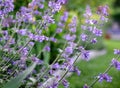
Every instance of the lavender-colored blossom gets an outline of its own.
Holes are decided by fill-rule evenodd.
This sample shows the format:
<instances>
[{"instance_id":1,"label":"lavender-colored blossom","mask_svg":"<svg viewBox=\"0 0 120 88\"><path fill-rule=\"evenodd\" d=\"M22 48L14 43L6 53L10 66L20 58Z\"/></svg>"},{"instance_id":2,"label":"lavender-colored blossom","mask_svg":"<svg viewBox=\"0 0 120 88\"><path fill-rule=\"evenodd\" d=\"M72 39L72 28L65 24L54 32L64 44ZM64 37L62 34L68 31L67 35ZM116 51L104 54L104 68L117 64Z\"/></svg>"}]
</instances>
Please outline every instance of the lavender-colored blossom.
<instances>
[{"instance_id":1,"label":"lavender-colored blossom","mask_svg":"<svg viewBox=\"0 0 120 88\"><path fill-rule=\"evenodd\" d=\"M81 73L81 72L77 67L74 67L74 71L76 72L79 77Z\"/></svg>"},{"instance_id":2,"label":"lavender-colored blossom","mask_svg":"<svg viewBox=\"0 0 120 88\"><path fill-rule=\"evenodd\" d=\"M50 41L51 41L56 43L57 41L57 39L53 37L50 37Z\"/></svg>"},{"instance_id":3,"label":"lavender-colored blossom","mask_svg":"<svg viewBox=\"0 0 120 88\"><path fill-rule=\"evenodd\" d=\"M97 43L97 39L95 38L94 37L91 41L92 45L93 44Z\"/></svg>"},{"instance_id":4,"label":"lavender-colored blossom","mask_svg":"<svg viewBox=\"0 0 120 88\"><path fill-rule=\"evenodd\" d=\"M120 49L114 49L114 54L120 55Z\"/></svg>"},{"instance_id":5,"label":"lavender-colored blossom","mask_svg":"<svg viewBox=\"0 0 120 88\"><path fill-rule=\"evenodd\" d=\"M85 14L83 15L87 18L88 18L92 16L92 12L91 11L90 6L87 5Z\"/></svg>"},{"instance_id":6,"label":"lavender-colored blossom","mask_svg":"<svg viewBox=\"0 0 120 88\"><path fill-rule=\"evenodd\" d=\"M101 74L97 77L99 78L99 82L102 82L104 80L108 82L111 82L112 81L112 77L110 76L106 73L102 74Z\"/></svg>"},{"instance_id":7,"label":"lavender-colored blossom","mask_svg":"<svg viewBox=\"0 0 120 88\"><path fill-rule=\"evenodd\" d=\"M93 34L95 34L97 36L102 36L102 30L95 28L93 30Z\"/></svg>"},{"instance_id":8,"label":"lavender-colored blossom","mask_svg":"<svg viewBox=\"0 0 120 88\"><path fill-rule=\"evenodd\" d=\"M68 18L68 12L64 12L64 14L65 15L61 16L61 20L62 22L66 22Z\"/></svg>"},{"instance_id":9,"label":"lavender-colored blossom","mask_svg":"<svg viewBox=\"0 0 120 88\"><path fill-rule=\"evenodd\" d=\"M64 30L61 28L57 28L56 31L56 33L60 33Z\"/></svg>"},{"instance_id":10,"label":"lavender-colored blossom","mask_svg":"<svg viewBox=\"0 0 120 88\"><path fill-rule=\"evenodd\" d=\"M46 14L46 15L43 16L44 23L48 23L47 24L51 23L55 23L55 22L52 16L50 16Z\"/></svg>"},{"instance_id":11,"label":"lavender-colored blossom","mask_svg":"<svg viewBox=\"0 0 120 88\"><path fill-rule=\"evenodd\" d=\"M50 52L50 47L49 46L45 46L44 49L46 51Z\"/></svg>"},{"instance_id":12,"label":"lavender-colored blossom","mask_svg":"<svg viewBox=\"0 0 120 88\"><path fill-rule=\"evenodd\" d=\"M20 30L16 30L17 33L23 36L25 36L27 33L27 29L22 29Z\"/></svg>"},{"instance_id":13,"label":"lavender-colored blossom","mask_svg":"<svg viewBox=\"0 0 120 88\"><path fill-rule=\"evenodd\" d=\"M74 41L76 39L76 35L73 35L67 34L63 37L68 41Z\"/></svg>"},{"instance_id":14,"label":"lavender-colored blossom","mask_svg":"<svg viewBox=\"0 0 120 88\"><path fill-rule=\"evenodd\" d=\"M120 62L114 58L112 60L112 65L118 70L120 70Z\"/></svg>"},{"instance_id":15,"label":"lavender-colored blossom","mask_svg":"<svg viewBox=\"0 0 120 88\"><path fill-rule=\"evenodd\" d=\"M82 41L86 41L88 37L86 34L82 33L80 36Z\"/></svg>"},{"instance_id":16,"label":"lavender-colored blossom","mask_svg":"<svg viewBox=\"0 0 120 88\"><path fill-rule=\"evenodd\" d=\"M103 5L105 6L99 6L97 12L98 14L102 14L102 15L106 16L110 15L108 13L108 9L109 9L107 5Z\"/></svg>"},{"instance_id":17,"label":"lavender-colored blossom","mask_svg":"<svg viewBox=\"0 0 120 88\"><path fill-rule=\"evenodd\" d=\"M69 82L67 80L63 79L62 82L63 86L66 88L70 87L69 86Z\"/></svg>"},{"instance_id":18,"label":"lavender-colored blossom","mask_svg":"<svg viewBox=\"0 0 120 88\"><path fill-rule=\"evenodd\" d=\"M58 12L61 8L61 3L59 2L49 1L48 5L52 10L53 13Z\"/></svg>"},{"instance_id":19,"label":"lavender-colored blossom","mask_svg":"<svg viewBox=\"0 0 120 88\"><path fill-rule=\"evenodd\" d=\"M82 59L88 61L90 58L90 52L86 50L82 50L81 53Z\"/></svg>"},{"instance_id":20,"label":"lavender-colored blossom","mask_svg":"<svg viewBox=\"0 0 120 88\"><path fill-rule=\"evenodd\" d=\"M8 13L13 11L14 9L14 3L13 5L14 0L4 0L0 1L0 17L7 15Z\"/></svg>"},{"instance_id":21,"label":"lavender-colored blossom","mask_svg":"<svg viewBox=\"0 0 120 88\"><path fill-rule=\"evenodd\" d=\"M38 58L34 56L32 56L31 59L33 62L37 62L36 63L41 65L42 63L43 65L43 61Z\"/></svg>"},{"instance_id":22,"label":"lavender-colored blossom","mask_svg":"<svg viewBox=\"0 0 120 88\"><path fill-rule=\"evenodd\" d=\"M89 88L87 84L86 84L82 87L85 88Z\"/></svg>"},{"instance_id":23,"label":"lavender-colored blossom","mask_svg":"<svg viewBox=\"0 0 120 88\"><path fill-rule=\"evenodd\" d=\"M73 53L73 48L71 47L66 47L65 49L65 53L69 55Z\"/></svg>"},{"instance_id":24,"label":"lavender-colored blossom","mask_svg":"<svg viewBox=\"0 0 120 88\"><path fill-rule=\"evenodd\" d=\"M56 63L52 65L52 69L56 69L60 68L60 65L57 63Z\"/></svg>"}]
</instances>

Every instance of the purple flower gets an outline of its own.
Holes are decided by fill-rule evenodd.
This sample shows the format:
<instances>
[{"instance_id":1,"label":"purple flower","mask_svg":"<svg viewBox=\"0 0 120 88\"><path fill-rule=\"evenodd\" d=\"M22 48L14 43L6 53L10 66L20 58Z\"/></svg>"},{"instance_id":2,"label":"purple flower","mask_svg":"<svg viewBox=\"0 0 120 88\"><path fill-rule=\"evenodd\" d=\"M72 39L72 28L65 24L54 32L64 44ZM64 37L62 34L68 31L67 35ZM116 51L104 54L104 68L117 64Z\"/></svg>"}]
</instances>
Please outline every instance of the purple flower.
<instances>
[{"instance_id":1,"label":"purple flower","mask_svg":"<svg viewBox=\"0 0 120 88\"><path fill-rule=\"evenodd\" d=\"M61 33L63 29L61 28L57 28L56 31L56 33Z\"/></svg>"},{"instance_id":2,"label":"purple flower","mask_svg":"<svg viewBox=\"0 0 120 88\"><path fill-rule=\"evenodd\" d=\"M89 88L86 83L83 87L84 88Z\"/></svg>"},{"instance_id":3,"label":"purple flower","mask_svg":"<svg viewBox=\"0 0 120 88\"><path fill-rule=\"evenodd\" d=\"M73 53L73 48L71 47L66 47L65 49L65 53L70 55L71 54Z\"/></svg>"},{"instance_id":4,"label":"purple flower","mask_svg":"<svg viewBox=\"0 0 120 88\"><path fill-rule=\"evenodd\" d=\"M118 70L120 70L120 62L118 61L114 58L112 60L112 65Z\"/></svg>"},{"instance_id":5,"label":"purple flower","mask_svg":"<svg viewBox=\"0 0 120 88\"><path fill-rule=\"evenodd\" d=\"M92 44L95 44L97 41L96 37L95 39L94 37L91 41Z\"/></svg>"},{"instance_id":6,"label":"purple flower","mask_svg":"<svg viewBox=\"0 0 120 88\"><path fill-rule=\"evenodd\" d=\"M20 29L22 30L17 30L16 32L21 35L24 36L27 34L27 29Z\"/></svg>"},{"instance_id":7,"label":"purple flower","mask_svg":"<svg viewBox=\"0 0 120 88\"><path fill-rule=\"evenodd\" d=\"M57 63L53 64L52 67L53 69L57 69L60 68L60 65Z\"/></svg>"},{"instance_id":8,"label":"purple flower","mask_svg":"<svg viewBox=\"0 0 120 88\"><path fill-rule=\"evenodd\" d=\"M48 5L52 10L53 13L58 12L61 8L61 3L59 2L49 1Z\"/></svg>"},{"instance_id":9,"label":"purple flower","mask_svg":"<svg viewBox=\"0 0 120 88\"><path fill-rule=\"evenodd\" d=\"M72 36L69 34L65 35L64 38L68 41L74 41L76 39L76 35L72 35Z\"/></svg>"},{"instance_id":10,"label":"purple flower","mask_svg":"<svg viewBox=\"0 0 120 88\"><path fill-rule=\"evenodd\" d=\"M108 12L109 7L106 5L102 6L99 6L97 12L97 13L102 15L107 16L109 15Z\"/></svg>"},{"instance_id":11,"label":"purple flower","mask_svg":"<svg viewBox=\"0 0 120 88\"><path fill-rule=\"evenodd\" d=\"M49 46L45 46L44 49L46 51L50 52L50 47Z\"/></svg>"},{"instance_id":12,"label":"purple flower","mask_svg":"<svg viewBox=\"0 0 120 88\"><path fill-rule=\"evenodd\" d=\"M31 59L32 61L37 63L38 64L43 64L43 61L38 58L34 56L32 56Z\"/></svg>"},{"instance_id":13,"label":"purple flower","mask_svg":"<svg viewBox=\"0 0 120 88\"><path fill-rule=\"evenodd\" d=\"M62 82L63 86L66 88L70 87L69 86L69 84L67 80L63 79Z\"/></svg>"},{"instance_id":14,"label":"purple flower","mask_svg":"<svg viewBox=\"0 0 120 88\"><path fill-rule=\"evenodd\" d=\"M82 41L86 41L88 37L86 34L82 33L80 36Z\"/></svg>"},{"instance_id":15,"label":"purple flower","mask_svg":"<svg viewBox=\"0 0 120 88\"><path fill-rule=\"evenodd\" d=\"M54 18L53 20L52 16L46 15L43 16L44 23L55 23Z\"/></svg>"},{"instance_id":16,"label":"purple flower","mask_svg":"<svg viewBox=\"0 0 120 88\"><path fill-rule=\"evenodd\" d=\"M92 13L89 5L88 7L87 5L86 10L86 11L84 15L87 19L88 18L93 15L92 14Z\"/></svg>"},{"instance_id":17,"label":"purple flower","mask_svg":"<svg viewBox=\"0 0 120 88\"><path fill-rule=\"evenodd\" d=\"M102 36L102 30L100 30L96 28L93 29L93 34L95 34L97 36Z\"/></svg>"},{"instance_id":18,"label":"purple flower","mask_svg":"<svg viewBox=\"0 0 120 88\"><path fill-rule=\"evenodd\" d=\"M74 71L76 72L79 77L81 73L81 72L77 67L74 67Z\"/></svg>"},{"instance_id":19,"label":"purple flower","mask_svg":"<svg viewBox=\"0 0 120 88\"><path fill-rule=\"evenodd\" d=\"M65 15L61 16L61 21L66 22L68 17L68 12L64 12L64 14Z\"/></svg>"},{"instance_id":20,"label":"purple flower","mask_svg":"<svg viewBox=\"0 0 120 88\"><path fill-rule=\"evenodd\" d=\"M14 9L14 3L13 5L14 0L4 0L0 1L0 17L7 15L8 13L13 11Z\"/></svg>"},{"instance_id":21,"label":"purple flower","mask_svg":"<svg viewBox=\"0 0 120 88\"><path fill-rule=\"evenodd\" d=\"M114 54L120 55L120 49L114 49Z\"/></svg>"},{"instance_id":22,"label":"purple flower","mask_svg":"<svg viewBox=\"0 0 120 88\"><path fill-rule=\"evenodd\" d=\"M110 76L106 73L105 74L101 74L98 76L99 80L99 82L102 82L104 80L108 82L111 82L112 81L112 77Z\"/></svg>"},{"instance_id":23,"label":"purple flower","mask_svg":"<svg viewBox=\"0 0 120 88\"><path fill-rule=\"evenodd\" d=\"M81 51L82 59L88 61L90 58L90 52L86 50L83 50Z\"/></svg>"}]
</instances>

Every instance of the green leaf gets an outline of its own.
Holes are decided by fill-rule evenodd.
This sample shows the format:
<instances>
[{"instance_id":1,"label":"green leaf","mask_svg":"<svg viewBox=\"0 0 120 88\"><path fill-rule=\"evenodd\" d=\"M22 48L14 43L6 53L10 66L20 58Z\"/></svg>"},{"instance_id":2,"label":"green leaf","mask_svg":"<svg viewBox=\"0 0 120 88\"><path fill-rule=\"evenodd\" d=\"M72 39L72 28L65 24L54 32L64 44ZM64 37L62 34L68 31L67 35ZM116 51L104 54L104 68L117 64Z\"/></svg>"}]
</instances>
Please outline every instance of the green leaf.
<instances>
[{"instance_id":1,"label":"green leaf","mask_svg":"<svg viewBox=\"0 0 120 88\"><path fill-rule=\"evenodd\" d=\"M17 76L6 83L3 87L4 88L19 88L19 87L22 83L22 82L33 70L36 66L36 63L34 63L24 71L21 73L17 75L19 76Z\"/></svg>"}]
</instances>

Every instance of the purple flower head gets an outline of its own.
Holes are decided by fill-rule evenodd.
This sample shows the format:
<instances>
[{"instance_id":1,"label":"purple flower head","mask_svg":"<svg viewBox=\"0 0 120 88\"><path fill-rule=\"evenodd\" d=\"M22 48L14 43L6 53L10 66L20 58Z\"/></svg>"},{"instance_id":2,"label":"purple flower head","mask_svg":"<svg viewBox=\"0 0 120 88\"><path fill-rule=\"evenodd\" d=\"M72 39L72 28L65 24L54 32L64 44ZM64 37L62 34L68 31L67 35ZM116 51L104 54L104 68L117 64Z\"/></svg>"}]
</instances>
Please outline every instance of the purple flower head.
<instances>
[{"instance_id":1,"label":"purple flower head","mask_svg":"<svg viewBox=\"0 0 120 88\"><path fill-rule=\"evenodd\" d=\"M83 15L87 18L88 18L92 16L92 12L91 11L90 6L87 5L85 14Z\"/></svg>"},{"instance_id":2,"label":"purple flower head","mask_svg":"<svg viewBox=\"0 0 120 88\"><path fill-rule=\"evenodd\" d=\"M44 49L46 51L50 52L50 47L49 46L45 46Z\"/></svg>"},{"instance_id":3,"label":"purple flower head","mask_svg":"<svg viewBox=\"0 0 120 88\"><path fill-rule=\"evenodd\" d=\"M77 17L73 17L72 20L72 21L69 25L70 28L78 26L77 25Z\"/></svg>"},{"instance_id":4,"label":"purple flower head","mask_svg":"<svg viewBox=\"0 0 120 88\"><path fill-rule=\"evenodd\" d=\"M86 41L88 37L86 34L82 33L80 36L82 41Z\"/></svg>"},{"instance_id":5,"label":"purple flower head","mask_svg":"<svg viewBox=\"0 0 120 88\"><path fill-rule=\"evenodd\" d=\"M57 39L53 37L51 37L50 40L51 41L56 43L57 41Z\"/></svg>"},{"instance_id":6,"label":"purple flower head","mask_svg":"<svg viewBox=\"0 0 120 88\"><path fill-rule=\"evenodd\" d=\"M65 15L61 16L61 21L66 22L68 18L68 12L64 12L64 14Z\"/></svg>"},{"instance_id":7,"label":"purple flower head","mask_svg":"<svg viewBox=\"0 0 120 88\"><path fill-rule=\"evenodd\" d=\"M93 44L97 43L97 39L95 38L94 37L91 41L92 45Z\"/></svg>"},{"instance_id":8,"label":"purple flower head","mask_svg":"<svg viewBox=\"0 0 120 88\"><path fill-rule=\"evenodd\" d=\"M93 34L95 34L97 36L102 36L102 30L100 30L95 27L93 30Z\"/></svg>"},{"instance_id":9,"label":"purple flower head","mask_svg":"<svg viewBox=\"0 0 120 88\"><path fill-rule=\"evenodd\" d=\"M104 80L108 82L111 82L112 81L112 77L110 76L106 73L105 74L101 74L98 76L99 80L99 82L102 82Z\"/></svg>"},{"instance_id":10,"label":"purple flower head","mask_svg":"<svg viewBox=\"0 0 120 88\"><path fill-rule=\"evenodd\" d=\"M60 2L49 1L48 5L52 10L53 13L58 12L61 8L62 7Z\"/></svg>"},{"instance_id":11,"label":"purple flower head","mask_svg":"<svg viewBox=\"0 0 120 88\"><path fill-rule=\"evenodd\" d=\"M76 39L76 35L72 35L72 36L69 34L65 35L64 38L68 41L74 41Z\"/></svg>"},{"instance_id":12,"label":"purple flower head","mask_svg":"<svg viewBox=\"0 0 120 88\"><path fill-rule=\"evenodd\" d=\"M73 48L71 47L66 47L65 49L65 53L69 55L73 53Z\"/></svg>"},{"instance_id":13,"label":"purple flower head","mask_svg":"<svg viewBox=\"0 0 120 88\"><path fill-rule=\"evenodd\" d=\"M114 49L114 54L120 55L120 49Z\"/></svg>"},{"instance_id":14,"label":"purple flower head","mask_svg":"<svg viewBox=\"0 0 120 88\"><path fill-rule=\"evenodd\" d=\"M84 88L89 88L86 83L83 87Z\"/></svg>"},{"instance_id":15,"label":"purple flower head","mask_svg":"<svg viewBox=\"0 0 120 88\"><path fill-rule=\"evenodd\" d=\"M7 15L8 13L13 11L14 9L14 3L13 5L14 0L4 0L0 1L0 17Z\"/></svg>"},{"instance_id":16,"label":"purple flower head","mask_svg":"<svg viewBox=\"0 0 120 88\"><path fill-rule=\"evenodd\" d=\"M81 29L86 30L87 28L87 26L83 25L81 25Z\"/></svg>"},{"instance_id":17,"label":"purple flower head","mask_svg":"<svg viewBox=\"0 0 120 88\"><path fill-rule=\"evenodd\" d=\"M62 82L63 86L66 88L70 87L69 86L69 82L67 80L63 79Z\"/></svg>"},{"instance_id":18,"label":"purple flower head","mask_svg":"<svg viewBox=\"0 0 120 88\"><path fill-rule=\"evenodd\" d=\"M58 83L54 81L51 86L45 87L48 88L58 88Z\"/></svg>"},{"instance_id":19,"label":"purple flower head","mask_svg":"<svg viewBox=\"0 0 120 88\"><path fill-rule=\"evenodd\" d=\"M118 70L120 70L120 62L118 61L114 58L112 60L112 65Z\"/></svg>"},{"instance_id":20,"label":"purple flower head","mask_svg":"<svg viewBox=\"0 0 120 88\"><path fill-rule=\"evenodd\" d=\"M60 33L64 30L61 28L57 28L56 31L56 33Z\"/></svg>"},{"instance_id":21,"label":"purple flower head","mask_svg":"<svg viewBox=\"0 0 120 88\"><path fill-rule=\"evenodd\" d=\"M53 64L52 67L53 69L57 69L60 68L60 65L57 63Z\"/></svg>"},{"instance_id":22,"label":"purple flower head","mask_svg":"<svg viewBox=\"0 0 120 88\"><path fill-rule=\"evenodd\" d=\"M102 6L99 6L97 12L97 13L102 15L107 16L109 15L108 12L109 7L106 5Z\"/></svg>"},{"instance_id":23,"label":"purple flower head","mask_svg":"<svg viewBox=\"0 0 120 88\"><path fill-rule=\"evenodd\" d=\"M86 50L83 50L81 51L82 59L88 61L90 58L90 52Z\"/></svg>"},{"instance_id":24,"label":"purple flower head","mask_svg":"<svg viewBox=\"0 0 120 88\"><path fill-rule=\"evenodd\" d=\"M55 23L54 18L53 20L52 16L50 16L46 14L46 15L43 16L44 23L48 23L46 24L53 23L51 24Z\"/></svg>"},{"instance_id":25,"label":"purple flower head","mask_svg":"<svg viewBox=\"0 0 120 88\"><path fill-rule=\"evenodd\" d=\"M27 29L20 29L22 30L17 30L16 32L21 35L24 36L27 34Z\"/></svg>"},{"instance_id":26,"label":"purple flower head","mask_svg":"<svg viewBox=\"0 0 120 88\"><path fill-rule=\"evenodd\" d=\"M77 67L74 67L74 71L76 72L79 77L81 73L81 72Z\"/></svg>"},{"instance_id":27,"label":"purple flower head","mask_svg":"<svg viewBox=\"0 0 120 88\"><path fill-rule=\"evenodd\" d=\"M43 61L38 58L34 56L32 56L31 59L32 61L37 63L38 64L43 64Z\"/></svg>"}]
</instances>

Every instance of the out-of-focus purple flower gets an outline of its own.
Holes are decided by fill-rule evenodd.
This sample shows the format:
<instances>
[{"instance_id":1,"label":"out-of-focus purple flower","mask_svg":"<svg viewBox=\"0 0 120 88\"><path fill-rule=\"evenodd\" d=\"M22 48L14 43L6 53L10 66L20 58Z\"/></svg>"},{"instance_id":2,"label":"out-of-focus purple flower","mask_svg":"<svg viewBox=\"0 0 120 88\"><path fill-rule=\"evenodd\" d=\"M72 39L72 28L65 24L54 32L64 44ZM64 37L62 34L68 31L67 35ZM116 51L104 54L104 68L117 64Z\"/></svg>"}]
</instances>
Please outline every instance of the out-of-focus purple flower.
<instances>
[{"instance_id":1,"label":"out-of-focus purple flower","mask_svg":"<svg viewBox=\"0 0 120 88\"><path fill-rule=\"evenodd\" d=\"M85 14L83 15L87 18L88 18L92 16L92 12L91 11L90 6L87 5Z\"/></svg>"},{"instance_id":2,"label":"out-of-focus purple flower","mask_svg":"<svg viewBox=\"0 0 120 88\"><path fill-rule=\"evenodd\" d=\"M61 16L61 20L62 22L66 22L68 18L68 12L64 12L64 14L65 15Z\"/></svg>"},{"instance_id":3,"label":"out-of-focus purple flower","mask_svg":"<svg viewBox=\"0 0 120 88\"><path fill-rule=\"evenodd\" d=\"M13 19L10 17L6 18L5 17L2 21L2 26L4 27L8 27L13 23Z\"/></svg>"},{"instance_id":4,"label":"out-of-focus purple flower","mask_svg":"<svg viewBox=\"0 0 120 88\"><path fill-rule=\"evenodd\" d=\"M74 71L76 72L79 77L81 73L81 72L77 67L74 67Z\"/></svg>"},{"instance_id":5,"label":"out-of-focus purple flower","mask_svg":"<svg viewBox=\"0 0 120 88\"><path fill-rule=\"evenodd\" d=\"M56 63L52 65L52 69L56 69L60 68L60 65L57 63Z\"/></svg>"},{"instance_id":6,"label":"out-of-focus purple flower","mask_svg":"<svg viewBox=\"0 0 120 88\"><path fill-rule=\"evenodd\" d=\"M50 47L49 46L45 46L44 49L46 51L50 52Z\"/></svg>"},{"instance_id":7,"label":"out-of-focus purple flower","mask_svg":"<svg viewBox=\"0 0 120 88\"><path fill-rule=\"evenodd\" d=\"M87 26L83 25L81 25L81 29L86 30L87 28Z\"/></svg>"},{"instance_id":8,"label":"out-of-focus purple flower","mask_svg":"<svg viewBox=\"0 0 120 88\"><path fill-rule=\"evenodd\" d=\"M80 36L82 41L86 41L88 37L86 34L82 33Z\"/></svg>"},{"instance_id":9,"label":"out-of-focus purple flower","mask_svg":"<svg viewBox=\"0 0 120 88\"><path fill-rule=\"evenodd\" d=\"M71 47L66 47L65 49L65 53L69 55L73 53L73 48Z\"/></svg>"},{"instance_id":10,"label":"out-of-focus purple flower","mask_svg":"<svg viewBox=\"0 0 120 88\"><path fill-rule=\"evenodd\" d=\"M97 43L97 39L95 38L94 37L91 41L92 45L93 44Z\"/></svg>"},{"instance_id":11,"label":"out-of-focus purple flower","mask_svg":"<svg viewBox=\"0 0 120 88\"><path fill-rule=\"evenodd\" d=\"M31 59L32 61L37 63L38 64L43 64L43 61L34 56L32 56Z\"/></svg>"},{"instance_id":12,"label":"out-of-focus purple flower","mask_svg":"<svg viewBox=\"0 0 120 88\"><path fill-rule=\"evenodd\" d=\"M99 82L102 82L104 80L108 82L111 82L112 81L112 77L110 76L106 73L105 74L101 74L98 76L99 80Z\"/></svg>"},{"instance_id":13,"label":"out-of-focus purple flower","mask_svg":"<svg viewBox=\"0 0 120 88\"><path fill-rule=\"evenodd\" d=\"M108 12L109 7L106 5L102 6L99 6L97 12L99 14L103 14L101 15L108 16L109 15Z\"/></svg>"},{"instance_id":14,"label":"out-of-focus purple flower","mask_svg":"<svg viewBox=\"0 0 120 88\"><path fill-rule=\"evenodd\" d=\"M58 12L61 8L62 7L60 2L50 1L49 1L48 5L52 10L53 13Z\"/></svg>"},{"instance_id":15,"label":"out-of-focus purple flower","mask_svg":"<svg viewBox=\"0 0 120 88\"><path fill-rule=\"evenodd\" d=\"M0 3L0 17L7 15L8 13L13 11L14 9L14 3L13 5L14 0L1 0Z\"/></svg>"},{"instance_id":16,"label":"out-of-focus purple flower","mask_svg":"<svg viewBox=\"0 0 120 88\"><path fill-rule=\"evenodd\" d=\"M97 36L102 36L102 30L95 28L93 30L93 34L95 34Z\"/></svg>"},{"instance_id":17,"label":"out-of-focus purple flower","mask_svg":"<svg viewBox=\"0 0 120 88\"><path fill-rule=\"evenodd\" d=\"M120 49L114 49L114 54L120 55Z\"/></svg>"},{"instance_id":18,"label":"out-of-focus purple flower","mask_svg":"<svg viewBox=\"0 0 120 88\"><path fill-rule=\"evenodd\" d=\"M54 18L53 20L52 16L46 15L43 16L44 23L50 24L48 23L55 23Z\"/></svg>"},{"instance_id":19,"label":"out-of-focus purple flower","mask_svg":"<svg viewBox=\"0 0 120 88\"><path fill-rule=\"evenodd\" d=\"M70 87L69 86L69 82L67 80L63 79L62 82L63 86L66 88Z\"/></svg>"},{"instance_id":20,"label":"out-of-focus purple flower","mask_svg":"<svg viewBox=\"0 0 120 88\"><path fill-rule=\"evenodd\" d=\"M63 37L68 41L74 41L76 39L76 35L72 35L68 34Z\"/></svg>"},{"instance_id":21,"label":"out-of-focus purple flower","mask_svg":"<svg viewBox=\"0 0 120 88\"><path fill-rule=\"evenodd\" d=\"M53 37L51 37L50 40L51 41L56 43L57 41L57 39Z\"/></svg>"},{"instance_id":22,"label":"out-of-focus purple flower","mask_svg":"<svg viewBox=\"0 0 120 88\"><path fill-rule=\"evenodd\" d=\"M86 83L83 87L84 88L89 88Z\"/></svg>"},{"instance_id":23,"label":"out-of-focus purple flower","mask_svg":"<svg viewBox=\"0 0 120 88\"><path fill-rule=\"evenodd\" d=\"M81 50L81 53L82 59L88 61L90 58L90 52L86 50Z\"/></svg>"},{"instance_id":24,"label":"out-of-focus purple flower","mask_svg":"<svg viewBox=\"0 0 120 88\"><path fill-rule=\"evenodd\" d=\"M118 70L120 70L120 62L114 58L112 60L112 65Z\"/></svg>"},{"instance_id":25,"label":"out-of-focus purple flower","mask_svg":"<svg viewBox=\"0 0 120 88\"><path fill-rule=\"evenodd\" d=\"M57 28L56 31L56 33L60 33L64 30L61 28Z\"/></svg>"},{"instance_id":26,"label":"out-of-focus purple flower","mask_svg":"<svg viewBox=\"0 0 120 88\"><path fill-rule=\"evenodd\" d=\"M24 36L27 34L27 29L20 29L22 30L17 30L16 32L21 35Z\"/></svg>"}]
</instances>

